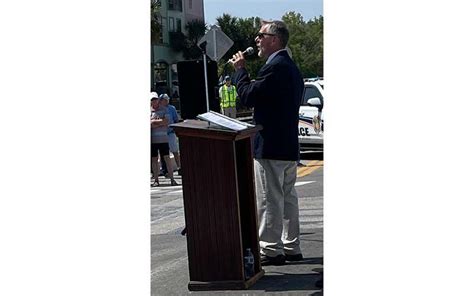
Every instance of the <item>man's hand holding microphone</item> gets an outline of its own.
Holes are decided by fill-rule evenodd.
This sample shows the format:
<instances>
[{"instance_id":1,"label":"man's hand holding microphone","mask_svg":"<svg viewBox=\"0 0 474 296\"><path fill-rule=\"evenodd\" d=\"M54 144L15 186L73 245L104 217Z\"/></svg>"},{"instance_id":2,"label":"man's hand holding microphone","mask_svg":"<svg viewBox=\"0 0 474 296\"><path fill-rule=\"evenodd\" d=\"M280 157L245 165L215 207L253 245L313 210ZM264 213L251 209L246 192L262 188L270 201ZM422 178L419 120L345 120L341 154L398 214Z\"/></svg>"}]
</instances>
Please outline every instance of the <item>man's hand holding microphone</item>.
<instances>
[{"instance_id":1,"label":"man's hand holding microphone","mask_svg":"<svg viewBox=\"0 0 474 296\"><path fill-rule=\"evenodd\" d=\"M234 54L232 59L227 62L232 64L236 70L240 69L245 67L246 64L245 57L253 54L254 53L254 49L252 47L248 47L244 52L240 51L235 54Z\"/></svg>"}]
</instances>

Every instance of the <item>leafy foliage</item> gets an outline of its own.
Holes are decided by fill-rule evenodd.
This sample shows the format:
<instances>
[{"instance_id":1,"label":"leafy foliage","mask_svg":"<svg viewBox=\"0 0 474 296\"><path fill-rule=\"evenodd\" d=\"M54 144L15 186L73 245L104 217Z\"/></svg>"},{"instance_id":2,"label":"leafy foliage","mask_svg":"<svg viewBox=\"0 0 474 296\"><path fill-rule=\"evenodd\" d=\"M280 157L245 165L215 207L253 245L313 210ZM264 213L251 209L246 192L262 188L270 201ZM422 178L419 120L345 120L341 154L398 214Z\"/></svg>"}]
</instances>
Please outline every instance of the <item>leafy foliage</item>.
<instances>
[{"instance_id":1,"label":"leafy foliage","mask_svg":"<svg viewBox=\"0 0 474 296\"><path fill-rule=\"evenodd\" d=\"M298 66L304 77L323 77L323 17L315 18L306 23L304 22L302 17L299 13L289 12L282 17L282 20L287 24L290 34L290 38L288 46L292 52L294 61Z\"/></svg>"},{"instance_id":2,"label":"leafy foliage","mask_svg":"<svg viewBox=\"0 0 474 296\"><path fill-rule=\"evenodd\" d=\"M186 29L188 34L187 36L190 42L194 43L192 44L197 44L197 43L202 36L204 36L207 28L205 23L203 21L199 20L192 20L186 24L185 29Z\"/></svg>"},{"instance_id":3,"label":"leafy foliage","mask_svg":"<svg viewBox=\"0 0 474 296\"><path fill-rule=\"evenodd\" d=\"M300 13L290 11L281 17L288 27L290 35L288 46L292 54L292 57L302 73L303 77L323 77L323 28L324 20L322 16L313 18L305 23ZM230 59L234 53L240 50L244 50L249 47L256 47L254 39L260 28L260 17L242 18L233 17L229 14L225 13L216 19L218 25L227 36L234 41L233 45L223 57L219 63L219 73L222 73L225 62ZM180 32L170 32L170 45L173 50L178 51L182 51L184 59L197 59L201 57L202 53L197 44L200 38L205 35L208 26L202 21L194 20L186 24L185 28L187 32L186 35ZM161 32L160 16L159 12L161 0L151 0L151 40L152 44L158 44ZM252 77L256 77L257 72L264 65L264 61L255 54L247 58L247 69Z\"/></svg>"},{"instance_id":4,"label":"leafy foliage","mask_svg":"<svg viewBox=\"0 0 474 296\"><path fill-rule=\"evenodd\" d=\"M216 19L219 27L234 43L232 47L227 52L223 57L219 64L219 72L222 72L226 61L232 58L233 54L240 50L244 50L249 47L255 48L256 46L254 39L260 28L260 18L239 18L233 17L228 14L223 14L223 16ZM255 53L254 55L247 58L247 68L251 74L252 73L258 70L259 66L263 65L263 61L258 60L258 58Z\"/></svg>"},{"instance_id":5,"label":"leafy foliage","mask_svg":"<svg viewBox=\"0 0 474 296\"><path fill-rule=\"evenodd\" d=\"M161 16L159 12L161 4L161 0L151 0L151 8L150 10L151 14L150 18L151 22L150 29L151 27L151 43L152 45L160 43L161 29L161 25L160 20Z\"/></svg>"},{"instance_id":6,"label":"leafy foliage","mask_svg":"<svg viewBox=\"0 0 474 296\"><path fill-rule=\"evenodd\" d=\"M314 18L305 23L301 14L291 11L282 16L282 21L284 21L288 27L290 38L288 45L292 54L292 57L302 73L303 77L313 77L318 76L323 77L323 17ZM223 72L224 63L231 58L234 53L240 50L245 50L248 46L256 47L254 39L260 28L260 18L256 17L248 18L236 18L228 14L224 14L216 19L218 24L222 31L234 41L234 44L219 63L219 73ZM255 53L253 56L247 58L246 68L252 77L256 77L257 72L263 65L265 61L259 59Z\"/></svg>"},{"instance_id":7,"label":"leafy foliage","mask_svg":"<svg viewBox=\"0 0 474 296\"><path fill-rule=\"evenodd\" d=\"M186 41L186 36L181 32L169 32L170 38L170 46L173 50L178 52L186 50L187 40Z\"/></svg>"},{"instance_id":8,"label":"leafy foliage","mask_svg":"<svg viewBox=\"0 0 474 296\"><path fill-rule=\"evenodd\" d=\"M206 30L206 26L204 22L198 20L194 20L187 23L185 27L188 34L186 35L181 32L169 32L170 40L170 46L174 51L178 52L182 52L185 59L197 59L201 57L202 53L200 49L197 44L201 37L205 34Z\"/></svg>"},{"instance_id":9,"label":"leafy foliage","mask_svg":"<svg viewBox=\"0 0 474 296\"><path fill-rule=\"evenodd\" d=\"M183 49L183 55L185 59L196 59L200 57L202 53L197 44L200 38L204 36L207 28L205 22L198 20L192 20L186 24L185 28L188 34L185 39L185 46Z\"/></svg>"}]
</instances>

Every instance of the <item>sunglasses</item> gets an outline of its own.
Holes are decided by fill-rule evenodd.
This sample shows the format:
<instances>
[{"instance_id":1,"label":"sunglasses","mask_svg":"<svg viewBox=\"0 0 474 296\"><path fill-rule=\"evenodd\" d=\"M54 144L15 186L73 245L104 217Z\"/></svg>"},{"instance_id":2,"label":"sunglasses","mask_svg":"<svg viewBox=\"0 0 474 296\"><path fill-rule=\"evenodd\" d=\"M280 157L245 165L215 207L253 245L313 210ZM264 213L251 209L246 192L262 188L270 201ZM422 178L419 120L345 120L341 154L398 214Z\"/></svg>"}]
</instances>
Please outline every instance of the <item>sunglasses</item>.
<instances>
[{"instance_id":1,"label":"sunglasses","mask_svg":"<svg viewBox=\"0 0 474 296\"><path fill-rule=\"evenodd\" d=\"M272 36L276 36L276 34L267 33L259 32L258 34L257 32L256 38L262 39L262 37L263 39L265 35Z\"/></svg>"}]
</instances>

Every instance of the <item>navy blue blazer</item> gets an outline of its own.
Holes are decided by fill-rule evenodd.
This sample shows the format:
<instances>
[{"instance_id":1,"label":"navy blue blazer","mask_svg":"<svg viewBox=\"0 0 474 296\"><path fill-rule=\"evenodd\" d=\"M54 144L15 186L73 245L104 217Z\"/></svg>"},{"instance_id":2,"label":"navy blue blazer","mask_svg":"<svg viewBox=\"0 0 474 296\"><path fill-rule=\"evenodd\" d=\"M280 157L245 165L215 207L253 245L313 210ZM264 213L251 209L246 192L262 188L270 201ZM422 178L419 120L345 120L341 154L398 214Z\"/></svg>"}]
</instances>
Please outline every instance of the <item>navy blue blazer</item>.
<instances>
[{"instance_id":1,"label":"navy blue blazer","mask_svg":"<svg viewBox=\"0 0 474 296\"><path fill-rule=\"evenodd\" d=\"M295 64L286 51L280 51L269 63L264 65L260 70L255 80L251 81L248 73L245 68L240 69L236 72L237 90L241 103L246 106L254 108L254 123L264 128L256 134L254 141L254 157L258 159L289 160L297 161L299 152L298 133L299 108L303 92L304 86L302 75Z\"/></svg>"}]
</instances>

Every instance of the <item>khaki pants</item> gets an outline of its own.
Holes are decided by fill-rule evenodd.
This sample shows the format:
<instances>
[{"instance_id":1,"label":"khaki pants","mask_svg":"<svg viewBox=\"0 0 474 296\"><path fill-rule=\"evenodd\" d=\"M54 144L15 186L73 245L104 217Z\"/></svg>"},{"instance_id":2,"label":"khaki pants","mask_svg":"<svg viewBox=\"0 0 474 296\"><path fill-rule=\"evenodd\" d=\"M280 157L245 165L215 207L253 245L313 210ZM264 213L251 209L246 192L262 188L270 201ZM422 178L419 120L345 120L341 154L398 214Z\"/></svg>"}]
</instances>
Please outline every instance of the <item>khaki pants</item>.
<instances>
[{"instance_id":1,"label":"khaki pants","mask_svg":"<svg viewBox=\"0 0 474 296\"><path fill-rule=\"evenodd\" d=\"M300 244L300 235L299 214L298 199L295 187L297 167L297 161L287 161L263 159L255 159L254 163L256 187L258 220L259 222L260 252L264 255L274 257L278 255L295 255L301 253Z\"/></svg>"},{"instance_id":2,"label":"khaki pants","mask_svg":"<svg viewBox=\"0 0 474 296\"><path fill-rule=\"evenodd\" d=\"M228 107L226 108L221 108L221 113L227 116L232 118L236 118L236 107Z\"/></svg>"}]
</instances>

